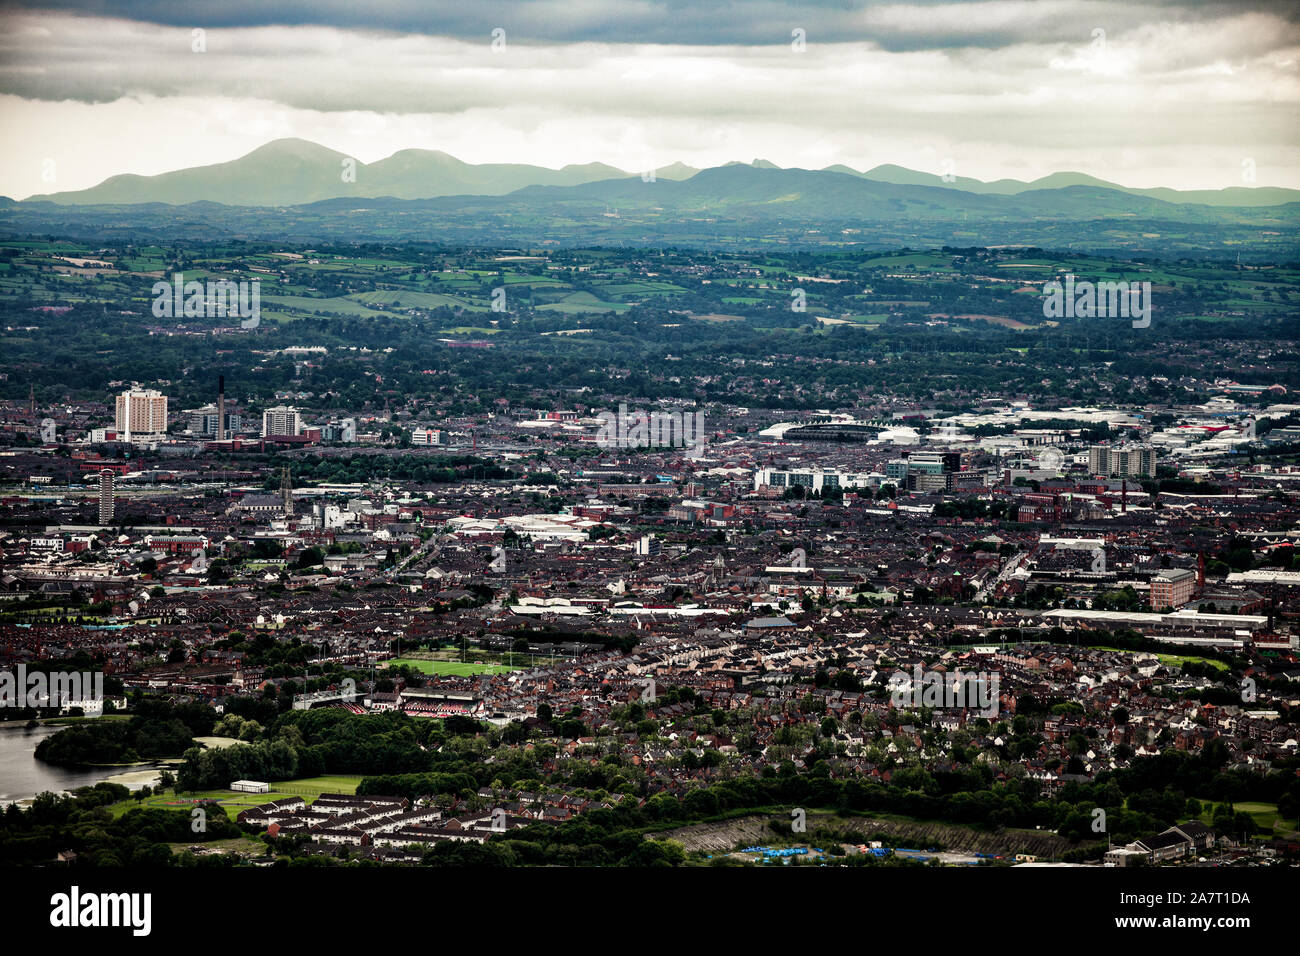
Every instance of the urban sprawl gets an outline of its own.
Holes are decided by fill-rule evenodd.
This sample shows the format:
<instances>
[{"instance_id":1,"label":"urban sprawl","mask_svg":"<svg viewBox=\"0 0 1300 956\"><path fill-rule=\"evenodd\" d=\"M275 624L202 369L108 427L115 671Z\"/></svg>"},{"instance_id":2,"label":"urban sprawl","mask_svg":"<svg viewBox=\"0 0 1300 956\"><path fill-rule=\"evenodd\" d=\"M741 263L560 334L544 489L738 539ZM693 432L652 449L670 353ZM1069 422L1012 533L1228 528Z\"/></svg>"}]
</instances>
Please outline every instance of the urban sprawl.
<instances>
[{"instance_id":1,"label":"urban sprawl","mask_svg":"<svg viewBox=\"0 0 1300 956\"><path fill-rule=\"evenodd\" d=\"M1150 345L1168 366L1113 388L1107 370L1143 345L1103 343L1104 330L1075 330L1072 349L1091 370L1025 386L1011 345L1004 389L850 383L900 360L1002 363L965 352L866 346L814 361L791 349L715 359L735 374L691 378L689 336L664 338L656 366L625 373L591 356L593 383L574 387L545 358L607 328L580 314L565 335L522 318L550 316L532 299L510 314L477 313L399 372L431 383L423 393L383 380L406 346L320 344L310 317L204 330L180 315L148 336L232 340L290 384L258 391L223 361L174 369L170 379L114 378L95 395L23 384L21 368L7 368L0 422L0 663L11 671L102 673L102 695L8 703L8 720L84 717L39 744L38 758L71 766L140 765L154 772L126 787L110 782L65 797L58 813L171 813L176 860L701 864L1254 865L1294 859L1300 846L1300 644L1300 403L1294 403L1294 341L1239 343L1250 374L1233 373L1167 339ZM876 334L1016 337L1017 329L934 302L954 276L892 261L876 277L892 286ZM736 265L684 266L645 257L617 281L716 282L788 303L784 286ZM497 360L514 335L531 375L492 395L449 370ZM84 837L44 835L11 852L67 861L128 852ZM814 300L783 339L830 337L858 323ZM657 316L666 327L754 323L694 305ZM850 279L815 261L787 278L810 289ZM399 308L372 296L366 306L451 323L446 307ZM1148 329L1113 328L1125 343L1152 343L1163 316ZM976 254L950 252L931 258L985 274ZM43 304L25 313L32 327L66 320ZM1074 377L1108 391L1069 396L1059 384ZM970 675L992 699L951 694ZM107 251L77 269L117 269ZM840 384L800 382L799 367ZM329 256L295 252L300 269ZM1067 334L1041 325L1024 336Z\"/></svg>"}]
</instances>

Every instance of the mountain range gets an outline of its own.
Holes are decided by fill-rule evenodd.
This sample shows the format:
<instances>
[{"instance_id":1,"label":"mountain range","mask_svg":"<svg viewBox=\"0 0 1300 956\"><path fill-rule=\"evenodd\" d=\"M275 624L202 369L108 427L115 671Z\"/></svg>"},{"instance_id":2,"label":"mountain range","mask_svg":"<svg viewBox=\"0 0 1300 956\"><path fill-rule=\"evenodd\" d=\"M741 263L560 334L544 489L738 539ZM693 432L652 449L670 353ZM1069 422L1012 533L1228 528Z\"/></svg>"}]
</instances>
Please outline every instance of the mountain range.
<instances>
[{"instance_id":1,"label":"mountain range","mask_svg":"<svg viewBox=\"0 0 1300 956\"><path fill-rule=\"evenodd\" d=\"M382 198L414 200L456 196L502 196L537 187L572 188L572 197L608 201L647 195L640 186L652 178L600 163L565 166L558 170L524 164L469 164L441 151L408 149L367 165L334 150L302 139L279 139L266 144L235 160L148 176L118 174L89 189L33 196L28 201L71 205L188 204L198 202L261 207L297 206L331 199ZM759 190L762 202L791 201L789 185L802 201L821 193L821 203L832 210L845 211L837 202L874 205L874 200L917 198L899 187L943 189L965 195L946 197L965 214L990 207L974 198L1019 197L1039 191L1084 188L1166 203L1240 208L1270 206L1300 201L1300 190L1268 187L1181 191L1166 188L1134 189L1076 172L1059 172L1028 182L1008 179L986 182L964 177L944 177L887 164L861 172L840 164L820 170L784 169L760 159L700 170L678 162L654 171L653 181L696 185L680 194L732 205ZM873 185L851 190L845 183L856 179ZM741 193L728 195L724 186L736 186ZM762 172L757 179L741 171Z\"/></svg>"},{"instance_id":2,"label":"mountain range","mask_svg":"<svg viewBox=\"0 0 1300 956\"><path fill-rule=\"evenodd\" d=\"M558 170L523 164L468 164L442 151L405 149L377 162L365 164L335 150L301 139L279 139L266 144L237 159L213 165L183 169L152 176L116 175L89 189L30 197L30 201L48 200L61 204L95 205L161 202L177 206L204 201L240 206L291 206L332 198L389 197L404 199L424 199L455 195L503 195L531 185L568 186L630 176L626 172L602 163L565 166ZM660 173L665 180L693 175L697 171L679 164Z\"/></svg>"}]
</instances>

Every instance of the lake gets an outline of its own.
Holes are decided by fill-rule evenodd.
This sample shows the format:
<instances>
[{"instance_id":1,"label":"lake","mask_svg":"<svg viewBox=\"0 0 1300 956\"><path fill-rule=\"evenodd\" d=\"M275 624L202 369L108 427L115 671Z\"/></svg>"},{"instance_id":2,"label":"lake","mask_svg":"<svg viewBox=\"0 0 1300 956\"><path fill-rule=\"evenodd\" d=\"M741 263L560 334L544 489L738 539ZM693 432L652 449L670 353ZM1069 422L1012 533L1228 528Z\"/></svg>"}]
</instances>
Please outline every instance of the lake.
<instances>
[{"instance_id":1,"label":"lake","mask_svg":"<svg viewBox=\"0 0 1300 956\"><path fill-rule=\"evenodd\" d=\"M104 781L120 783L134 790L157 783L160 765L144 764L131 768L114 767L94 768L65 768L38 761L34 755L36 745L43 739L64 728L59 726L42 726L28 730L21 721L0 723L0 806L16 801L26 801L45 791L62 792Z\"/></svg>"}]
</instances>

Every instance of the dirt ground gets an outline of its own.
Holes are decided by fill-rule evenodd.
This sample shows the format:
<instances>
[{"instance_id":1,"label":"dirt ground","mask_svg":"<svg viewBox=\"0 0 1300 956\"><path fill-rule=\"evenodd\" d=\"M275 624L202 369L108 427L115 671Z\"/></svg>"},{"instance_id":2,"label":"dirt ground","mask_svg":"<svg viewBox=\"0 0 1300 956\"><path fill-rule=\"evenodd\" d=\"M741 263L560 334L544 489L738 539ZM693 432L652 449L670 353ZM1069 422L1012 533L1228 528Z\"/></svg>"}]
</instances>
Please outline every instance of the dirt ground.
<instances>
[{"instance_id":1,"label":"dirt ground","mask_svg":"<svg viewBox=\"0 0 1300 956\"><path fill-rule=\"evenodd\" d=\"M1025 852L1047 860L1075 847L1068 841L1049 831L1019 830L987 832L952 824L889 820L865 816L839 817L833 814L809 813L806 827L810 835L820 827L852 832L865 842L883 833L885 845L923 850L938 846L954 854L986 853L1008 855ZM688 850L717 854L756 844L771 845L779 837L768 825L775 817L756 814L725 821L699 824L648 834L649 838L675 840Z\"/></svg>"}]
</instances>

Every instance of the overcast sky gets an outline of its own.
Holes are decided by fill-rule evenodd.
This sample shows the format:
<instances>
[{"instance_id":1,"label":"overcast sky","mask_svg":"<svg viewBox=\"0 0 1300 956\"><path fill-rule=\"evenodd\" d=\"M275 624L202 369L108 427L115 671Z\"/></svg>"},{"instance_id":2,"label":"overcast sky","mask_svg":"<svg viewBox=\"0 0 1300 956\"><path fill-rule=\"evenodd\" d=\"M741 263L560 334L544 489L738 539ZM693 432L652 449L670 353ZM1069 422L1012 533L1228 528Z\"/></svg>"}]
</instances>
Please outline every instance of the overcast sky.
<instances>
[{"instance_id":1,"label":"overcast sky","mask_svg":"<svg viewBox=\"0 0 1300 956\"><path fill-rule=\"evenodd\" d=\"M755 158L811 169L839 162L860 170L884 163L981 179L1028 178L1075 169L1128 185L1209 188L1252 185L1300 186L1300 3L1108 2L1104 0L980 0L960 3L762 0L415 0L387 3L329 0L199 3L75 1L0 7L0 194L15 197L91 186L118 172L153 173L233 159L276 137L301 136L371 163L403 148L441 149L469 162L527 162L552 167L600 160L635 172L680 160L699 167Z\"/></svg>"}]
</instances>

